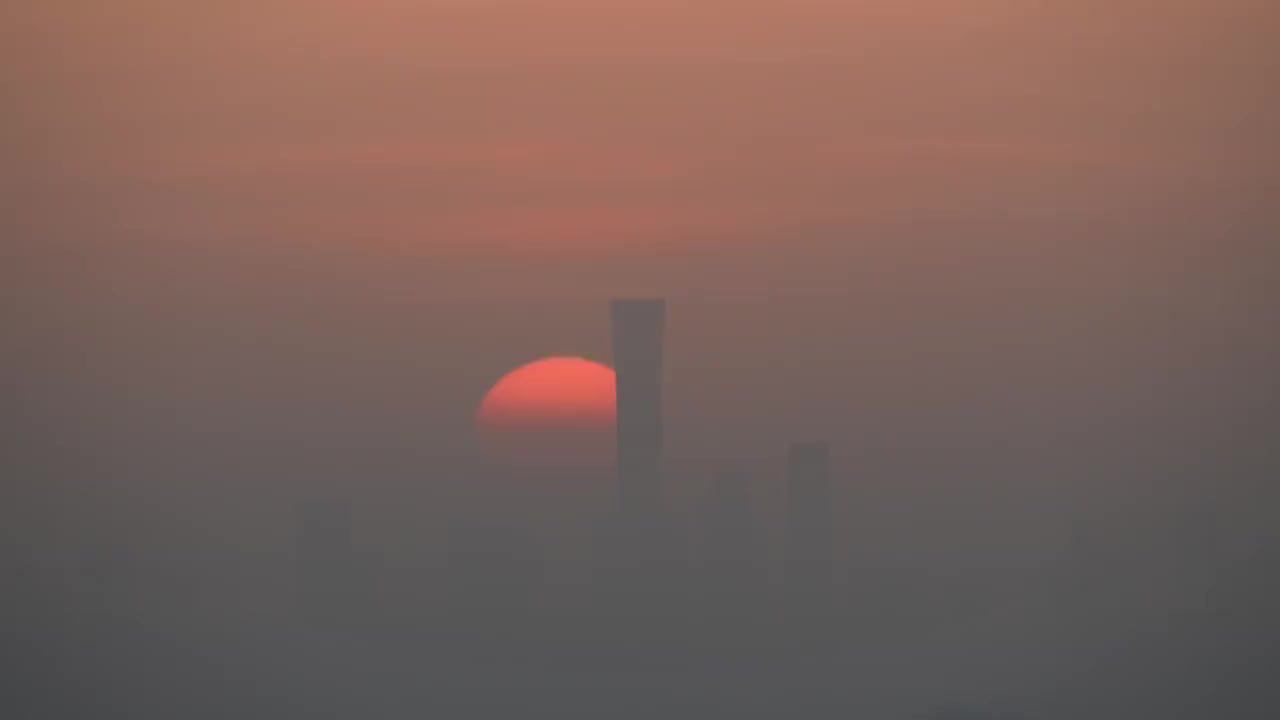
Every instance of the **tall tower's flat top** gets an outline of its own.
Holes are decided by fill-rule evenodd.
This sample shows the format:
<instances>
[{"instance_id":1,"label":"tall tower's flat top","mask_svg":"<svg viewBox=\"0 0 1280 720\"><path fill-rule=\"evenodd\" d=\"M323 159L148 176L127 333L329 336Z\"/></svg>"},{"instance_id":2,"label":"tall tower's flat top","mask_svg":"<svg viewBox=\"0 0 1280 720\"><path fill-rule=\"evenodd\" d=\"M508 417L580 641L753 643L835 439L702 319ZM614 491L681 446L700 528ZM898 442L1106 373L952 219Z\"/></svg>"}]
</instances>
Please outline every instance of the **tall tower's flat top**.
<instances>
[{"instance_id":1,"label":"tall tower's flat top","mask_svg":"<svg viewBox=\"0 0 1280 720\"><path fill-rule=\"evenodd\" d=\"M663 435L663 338L665 327L665 301L658 299L622 299L611 302L613 357L616 373L617 425L617 469L621 500L624 506L637 507L655 503L660 495Z\"/></svg>"},{"instance_id":2,"label":"tall tower's flat top","mask_svg":"<svg viewBox=\"0 0 1280 720\"><path fill-rule=\"evenodd\" d=\"M659 315L665 312L666 301L662 299L650 298L635 298L633 299L614 299L611 303L611 311L616 316L623 315L627 316L634 315L648 315L652 314Z\"/></svg>"},{"instance_id":3,"label":"tall tower's flat top","mask_svg":"<svg viewBox=\"0 0 1280 720\"><path fill-rule=\"evenodd\" d=\"M826 442L798 442L791 445L788 457L790 462L797 463L827 463L829 454L829 448Z\"/></svg>"}]
</instances>

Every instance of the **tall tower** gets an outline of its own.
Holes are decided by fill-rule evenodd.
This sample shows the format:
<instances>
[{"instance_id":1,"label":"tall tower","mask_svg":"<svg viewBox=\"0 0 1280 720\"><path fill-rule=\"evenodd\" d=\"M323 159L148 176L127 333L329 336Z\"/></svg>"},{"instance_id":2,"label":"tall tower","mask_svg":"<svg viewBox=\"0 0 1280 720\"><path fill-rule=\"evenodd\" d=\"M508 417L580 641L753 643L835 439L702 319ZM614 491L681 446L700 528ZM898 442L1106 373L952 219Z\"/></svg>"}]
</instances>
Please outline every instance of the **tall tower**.
<instances>
[{"instance_id":1,"label":"tall tower","mask_svg":"<svg viewBox=\"0 0 1280 720\"><path fill-rule=\"evenodd\" d=\"M620 504L625 509L636 509L657 504L660 495L663 426L662 407L663 343L665 327L665 301L660 299L613 300L611 307L613 357L616 374L617 398L617 468Z\"/></svg>"},{"instance_id":2,"label":"tall tower","mask_svg":"<svg viewBox=\"0 0 1280 720\"><path fill-rule=\"evenodd\" d=\"M829 451L826 443L798 443L791 446L788 456L786 573L789 589L803 596L822 594L831 584L833 567L833 535L832 494L829 473Z\"/></svg>"}]
</instances>

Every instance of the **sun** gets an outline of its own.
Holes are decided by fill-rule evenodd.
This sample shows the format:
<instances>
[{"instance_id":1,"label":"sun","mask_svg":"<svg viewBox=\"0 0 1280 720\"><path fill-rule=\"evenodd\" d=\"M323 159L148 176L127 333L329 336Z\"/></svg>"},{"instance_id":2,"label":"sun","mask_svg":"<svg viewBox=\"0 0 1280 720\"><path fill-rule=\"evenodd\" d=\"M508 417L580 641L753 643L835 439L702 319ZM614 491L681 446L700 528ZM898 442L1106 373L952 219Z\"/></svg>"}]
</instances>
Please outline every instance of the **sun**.
<instances>
[{"instance_id":1,"label":"sun","mask_svg":"<svg viewBox=\"0 0 1280 720\"><path fill-rule=\"evenodd\" d=\"M477 411L477 423L486 429L545 430L560 428L591 428L612 427L616 420L615 372L609 366L580 357L554 356L527 363L507 373L487 392Z\"/></svg>"},{"instance_id":2,"label":"sun","mask_svg":"<svg viewBox=\"0 0 1280 720\"><path fill-rule=\"evenodd\" d=\"M616 424L616 380L614 370L607 365L577 356L552 356L519 366L502 377L487 391L476 412L476 425L490 452L500 459L528 466L565 465L597 465L612 455L613 432Z\"/></svg>"}]
</instances>

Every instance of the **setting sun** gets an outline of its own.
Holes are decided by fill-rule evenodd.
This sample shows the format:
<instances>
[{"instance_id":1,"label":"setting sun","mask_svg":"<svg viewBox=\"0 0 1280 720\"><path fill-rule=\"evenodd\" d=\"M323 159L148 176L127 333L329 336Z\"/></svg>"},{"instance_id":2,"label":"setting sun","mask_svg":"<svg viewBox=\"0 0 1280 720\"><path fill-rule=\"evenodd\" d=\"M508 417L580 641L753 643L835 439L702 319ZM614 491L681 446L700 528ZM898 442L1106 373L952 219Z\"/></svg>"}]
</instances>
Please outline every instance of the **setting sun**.
<instances>
[{"instance_id":1,"label":"setting sun","mask_svg":"<svg viewBox=\"0 0 1280 720\"><path fill-rule=\"evenodd\" d=\"M556 356L530 362L507 373L488 390L476 412L476 424L491 458L528 469L578 467L603 469L608 466L613 454L613 433L616 421L615 372L609 366L580 357Z\"/></svg>"},{"instance_id":2,"label":"setting sun","mask_svg":"<svg viewBox=\"0 0 1280 720\"><path fill-rule=\"evenodd\" d=\"M481 427L491 430L521 430L594 429L611 428L616 420L615 372L606 365L578 357L559 356L541 359L516 368L499 380L486 394L478 410L477 421Z\"/></svg>"}]
</instances>

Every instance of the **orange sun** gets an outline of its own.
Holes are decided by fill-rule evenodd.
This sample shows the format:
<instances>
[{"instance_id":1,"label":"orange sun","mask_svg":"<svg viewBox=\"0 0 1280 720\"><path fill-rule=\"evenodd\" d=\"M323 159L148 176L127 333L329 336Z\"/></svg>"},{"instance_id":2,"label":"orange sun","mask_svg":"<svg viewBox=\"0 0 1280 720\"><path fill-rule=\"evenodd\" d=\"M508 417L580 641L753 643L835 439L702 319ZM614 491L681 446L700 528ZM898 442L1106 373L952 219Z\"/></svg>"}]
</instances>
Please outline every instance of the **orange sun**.
<instances>
[{"instance_id":1,"label":"orange sun","mask_svg":"<svg viewBox=\"0 0 1280 720\"><path fill-rule=\"evenodd\" d=\"M600 464L611 455L616 415L615 373L609 366L580 357L554 356L528 363L509 372L489 389L476 412L477 424L491 452L504 460L528 466Z\"/></svg>"}]
</instances>

